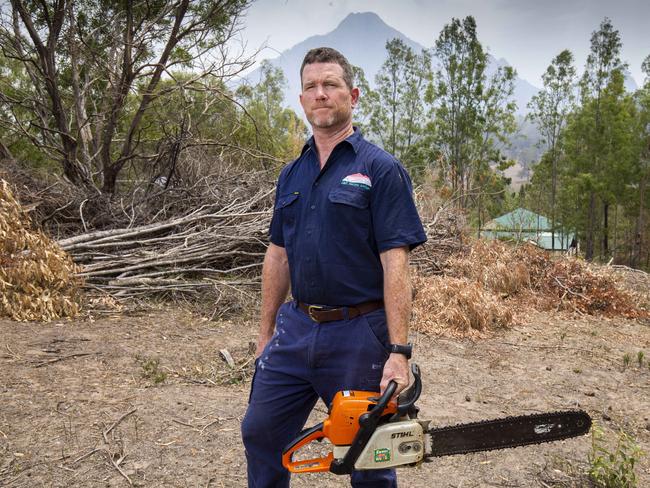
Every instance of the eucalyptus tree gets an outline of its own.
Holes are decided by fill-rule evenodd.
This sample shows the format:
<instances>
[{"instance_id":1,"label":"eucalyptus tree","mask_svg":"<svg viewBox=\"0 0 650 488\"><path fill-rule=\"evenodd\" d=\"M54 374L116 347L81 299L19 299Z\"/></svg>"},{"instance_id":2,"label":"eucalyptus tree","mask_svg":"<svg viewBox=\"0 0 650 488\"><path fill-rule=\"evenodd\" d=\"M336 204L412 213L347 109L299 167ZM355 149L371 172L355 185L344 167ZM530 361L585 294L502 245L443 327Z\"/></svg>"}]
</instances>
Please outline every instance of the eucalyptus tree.
<instances>
[{"instance_id":1,"label":"eucalyptus tree","mask_svg":"<svg viewBox=\"0 0 650 488\"><path fill-rule=\"evenodd\" d=\"M240 106L239 126L232 133L233 139L243 146L247 146L257 150L262 164L267 168L272 161L285 162L296 157L302 147L307 131L305 124L294 111L284 106L284 91L287 82L282 70L265 60L261 63L259 82L253 85L241 85L236 93Z\"/></svg>"},{"instance_id":2,"label":"eucalyptus tree","mask_svg":"<svg viewBox=\"0 0 650 488\"><path fill-rule=\"evenodd\" d=\"M478 38L475 19L469 16L462 20L454 18L444 27L435 43L434 56L439 63L434 75L432 123L436 145L440 152L441 175L449 182L461 206L467 207L469 195L474 191L482 173L492 170L491 166L503 162L497 146L506 143L508 137L515 129L514 111L516 107L512 97L516 72L509 66L498 67L492 75L488 76L488 55ZM481 188L476 189L480 197Z\"/></svg>"},{"instance_id":3,"label":"eucalyptus tree","mask_svg":"<svg viewBox=\"0 0 650 488\"><path fill-rule=\"evenodd\" d=\"M542 136L542 142L546 147L551 166L550 205L552 241L552 249L554 249L555 239L556 211L556 198L558 182L558 164L561 153L561 134L566 125L567 117L574 107L575 99L575 86L576 70L573 64L573 54L568 50L563 50L554 58L542 76L543 88L534 96L528 104L530 111L527 117L536 124Z\"/></svg>"},{"instance_id":4,"label":"eucalyptus tree","mask_svg":"<svg viewBox=\"0 0 650 488\"><path fill-rule=\"evenodd\" d=\"M12 94L2 85L2 103L15 113L8 129L29 139L33 145L60 164L65 176L73 183L108 194L114 194L118 176L125 166L135 160L153 160L156 155L142 154L143 120L153 101L196 81L212 78L222 79L249 65L248 60L228 54L226 44L237 32L239 17L248 4L248 0L163 0L152 2L114 2L106 0L11 0L0 5L0 43L4 57L19 62L31 83ZM173 71L181 68L193 73L191 77L168 85L165 90L157 90L163 78L174 80Z\"/></svg>"},{"instance_id":5,"label":"eucalyptus tree","mask_svg":"<svg viewBox=\"0 0 650 488\"><path fill-rule=\"evenodd\" d=\"M379 96L377 92L371 88L364 71L361 67L352 65L353 77L353 85L360 89L360 97L353 114L353 123L362 129L366 136L370 136L370 121L373 112L379 103Z\"/></svg>"},{"instance_id":6,"label":"eucalyptus tree","mask_svg":"<svg viewBox=\"0 0 650 488\"><path fill-rule=\"evenodd\" d=\"M638 211L636 221L632 248L631 265L635 267L641 264L641 257L644 250L647 256L645 266L649 265L650 254L646 248L647 244L646 227L646 213L647 209L646 194L648 182L650 175L650 55L648 55L642 63L642 70L645 76L644 86L634 95L639 112L637 129L639 136L639 150L637 164L638 200Z\"/></svg>"},{"instance_id":7,"label":"eucalyptus tree","mask_svg":"<svg viewBox=\"0 0 650 488\"><path fill-rule=\"evenodd\" d=\"M598 224L597 209L598 199L602 205L602 237L601 244L603 254L607 255L609 251L608 237L609 233L608 225L609 209L612 198L603 189L603 179L598 176L607 172L605 165L611 163L603 156L609 153L608 146L612 142L605 137L606 127L603 122L603 97L609 86L621 77L626 66L620 58L622 43L619 31L614 28L610 18L605 18L601 23L598 30L592 33L590 51L587 59L584 73L580 82L580 92L582 107L589 107L590 120L584 128L587 139L585 147L587 164L583 169L589 177L584 179L584 187L589 197L586 236L586 258L590 260L594 257L596 235ZM610 89L608 94L611 98L612 93Z\"/></svg>"},{"instance_id":8,"label":"eucalyptus tree","mask_svg":"<svg viewBox=\"0 0 650 488\"><path fill-rule=\"evenodd\" d=\"M370 132L370 136L409 167L417 172L425 163L426 153L421 147L426 119L425 94L431 83L431 62L430 53L425 50L418 54L401 39L395 38L386 43L387 57L375 79L376 88L369 93L370 108L367 126Z\"/></svg>"}]
</instances>

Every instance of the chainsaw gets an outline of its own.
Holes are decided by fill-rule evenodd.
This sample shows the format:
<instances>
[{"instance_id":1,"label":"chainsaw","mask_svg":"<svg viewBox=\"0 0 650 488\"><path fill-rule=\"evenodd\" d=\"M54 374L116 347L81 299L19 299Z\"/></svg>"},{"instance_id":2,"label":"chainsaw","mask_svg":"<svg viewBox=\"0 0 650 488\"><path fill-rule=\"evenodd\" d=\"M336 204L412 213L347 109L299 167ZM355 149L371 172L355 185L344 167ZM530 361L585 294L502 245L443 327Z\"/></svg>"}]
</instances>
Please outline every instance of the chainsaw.
<instances>
[{"instance_id":1,"label":"chainsaw","mask_svg":"<svg viewBox=\"0 0 650 488\"><path fill-rule=\"evenodd\" d=\"M349 474L354 470L365 470L414 466L435 457L501 449L561 440L589 433L592 419L585 411L575 410L517 416L442 427L431 426L431 421L417 418L419 410L415 404L421 394L422 386L419 367L412 363L413 383L395 402L392 398L398 385L391 381L383 394L363 391L340 391L333 397L327 419L311 428L303 430L283 451L283 464L291 473L322 472L328 471L337 474ZM328 439L333 448L323 457L296 459L298 453L314 441L320 441Z\"/></svg>"}]
</instances>

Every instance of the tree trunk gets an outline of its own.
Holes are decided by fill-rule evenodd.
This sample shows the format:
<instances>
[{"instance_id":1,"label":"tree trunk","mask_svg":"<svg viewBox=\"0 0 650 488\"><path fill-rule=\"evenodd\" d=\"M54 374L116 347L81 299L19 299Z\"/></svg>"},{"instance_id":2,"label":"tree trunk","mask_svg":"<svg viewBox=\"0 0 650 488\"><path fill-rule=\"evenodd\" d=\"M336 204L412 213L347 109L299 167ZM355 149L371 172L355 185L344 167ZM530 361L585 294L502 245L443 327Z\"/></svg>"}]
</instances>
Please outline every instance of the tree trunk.
<instances>
[{"instance_id":1,"label":"tree trunk","mask_svg":"<svg viewBox=\"0 0 650 488\"><path fill-rule=\"evenodd\" d=\"M609 205L607 202L603 202L603 224L602 247L602 254L605 258L609 256L609 252L608 231L609 233L608 225L608 221Z\"/></svg>"},{"instance_id":2,"label":"tree trunk","mask_svg":"<svg viewBox=\"0 0 650 488\"><path fill-rule=\"evenodd\" d=\"M643 171L642 174L639 185L639 211L637 220L636 231L633 244L633 250L631 262L631 267L638 267L643 247L643 240L645 233L645 189L647 182L647 171Z\"/></svg>"},{"instance_id":3,"label":"tree trunk","mask_svg":"<svg viewBox=\"0 0 650 488\"><path fill-rule=\"evenodd\" d=\"M109 195L113 195L115 193L117 177L119 173L121 168L116 165L112 165L104 167L103 174L103 181L102 192Z\"/></svg>"},{"instance_id":4,"label":"tree trunk","mask_svg":"<svg viewBox=\"0 0 650 488\"><path fill-rule=\"evenodd\" d=\"M0 142L0 160L7 159L13 159L13 157L10 151L5 144L1 141Z\"/></svg>"},{"instance_id":5,"label":"tree trunk","mask_svg":"<svg viewBox=\"0 0 650 488\"><path fill-rule=\"evenodd\" d=\"M592 190L590 197L588 213L588 220L586 240L585 259L592 262L594 255L594 232L595 222L596 206L595 195Z\"/></svg>"}]
</instances>

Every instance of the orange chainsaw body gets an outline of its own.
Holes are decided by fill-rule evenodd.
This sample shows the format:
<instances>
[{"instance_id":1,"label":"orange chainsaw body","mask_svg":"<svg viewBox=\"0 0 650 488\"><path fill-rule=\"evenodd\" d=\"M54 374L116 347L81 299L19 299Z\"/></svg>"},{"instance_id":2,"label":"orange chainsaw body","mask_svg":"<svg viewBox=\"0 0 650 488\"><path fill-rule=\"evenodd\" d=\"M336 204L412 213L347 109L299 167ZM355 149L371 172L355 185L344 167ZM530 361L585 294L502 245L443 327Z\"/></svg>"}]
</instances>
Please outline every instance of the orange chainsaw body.
<instances>
[{"instance_id":1,"label":"orange chainsaw body","mask_svg":"<svg viewBox=\"0 0 650 488\"><path fill-rule=\"evenodd\" d=\"M336 394L332 402L331 410L329 416L323 423L323 430L332 444L338 446L350 445L352 442L359 428L359 417L376 405L379 393L363 391L341 391ZM383 415L397 413L397 404L393 399L384 410Z\"/></svg>"},{"instance_id":2,"label":"orange chainsaw body","mask_svg":"<svg viewBox=\"0 0 650 488\"><path fill-rule=\"evenodd\" d=\"M380 393L363 391L346 391L337 392L332 401L328 418L313 428L304 431L293 444L286 449L283 455L283 464L293 472L316 472L329 471L333 458L333 453L329 453L326 457L295 461L291 458L300 449L313 441L327 438L334 446L347 446L352 443L359 429L359 417L369 412L376 404ZM385 408L382 415L391 415L397 413L397 404L396 400L391 400Z\"/></svg>"}]
</instances>

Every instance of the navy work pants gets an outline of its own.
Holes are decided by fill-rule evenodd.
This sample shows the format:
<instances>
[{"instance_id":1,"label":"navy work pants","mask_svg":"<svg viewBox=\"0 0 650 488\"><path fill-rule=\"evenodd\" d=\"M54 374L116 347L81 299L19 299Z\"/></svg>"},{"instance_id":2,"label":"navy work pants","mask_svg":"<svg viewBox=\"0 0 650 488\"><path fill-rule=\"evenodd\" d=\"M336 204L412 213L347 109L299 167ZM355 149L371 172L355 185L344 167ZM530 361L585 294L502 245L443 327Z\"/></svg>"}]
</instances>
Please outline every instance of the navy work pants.
<instances>
[{"instance_id":1,"label":"navy work pants","mask_svg":"<svg viewBox=\"0 0 650 488\"><path fill-rule=\"evenodd\" d=\"M282 451L302 429L312 409L320 397L328 407L335 393L342 390L357 390L378 391L384 364L389 354L387 349L389 342L384 309L377 310L348 320L319 323L313 321L293 302L283 304L277 315L275 333L258 360L252 384L248 408L242 424L242 434L248 465L248 482L250 488L288 488L290 475L281 462ZM351 477L352 487L393 488L397 487L394 469L354 471Z\"/></svg>"}]
</instances>

